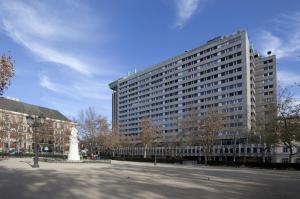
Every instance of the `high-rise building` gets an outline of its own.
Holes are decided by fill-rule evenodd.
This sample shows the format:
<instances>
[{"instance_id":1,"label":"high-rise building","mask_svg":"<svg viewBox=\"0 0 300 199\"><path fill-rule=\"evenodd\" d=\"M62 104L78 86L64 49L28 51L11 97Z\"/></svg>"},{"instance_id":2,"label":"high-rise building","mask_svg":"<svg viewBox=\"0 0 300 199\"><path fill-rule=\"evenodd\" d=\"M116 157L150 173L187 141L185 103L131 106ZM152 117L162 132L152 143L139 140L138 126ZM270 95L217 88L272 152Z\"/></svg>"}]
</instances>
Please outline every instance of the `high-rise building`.
<instances>
[{"instance_id":1,"label":"high-rise building","mask_svg":"<svg viewBox=\"0 0 300 199\"><path fill-rule=\"evenodd\" d=\"M270 56L264 58L255 53L249 41L248 36L246 31L239 31L230 35L217 37L200 46L185 52L139 72L128 75L113 82L109 86L113 90L112 103L112 120L114 125L118 127L121 133L125 136L130 136L133 141L137 140L140 129L140 123L143 117L149 117L156 124L161 126L166 140L180 131L179 119L189 110L196 108L201 118L211 108L216 108L222 111L226 117L226 122L224 131L220 134L220 138L225 139L232 137L232 132L238 130L241 137L249 132L257 114L263 112L262 107L271 100L276 100L276 59L274 55Z\"/></svg>"},{"instance_id":2,"label":"high-rise building","mask_svg":"<svg viewBox=\"0 0 300 199\"><path fill-rule=\"evenodd\" d=\"M276 66L276 57L275 55L271 55L264 57L262 57L256 54L254 57L255 57L255 88L256 114L259 116L264 117L264 114L266 106L267 105L271 103L276 103L277 97L276 99L277 93L277 80L276 73L277 75ZM269 54L271 53L270 51Z\"/></svg>"}]
</instances>

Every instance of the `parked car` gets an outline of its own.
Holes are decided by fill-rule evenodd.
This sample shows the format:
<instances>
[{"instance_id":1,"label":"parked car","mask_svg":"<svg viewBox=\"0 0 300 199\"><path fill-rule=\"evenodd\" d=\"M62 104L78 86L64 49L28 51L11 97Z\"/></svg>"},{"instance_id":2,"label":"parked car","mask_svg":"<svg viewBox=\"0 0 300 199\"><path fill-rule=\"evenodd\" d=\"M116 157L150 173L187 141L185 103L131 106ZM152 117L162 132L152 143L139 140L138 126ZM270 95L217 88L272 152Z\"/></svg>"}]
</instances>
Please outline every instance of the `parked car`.
<instances>
[{"instance_id":1,"label":"parked car","mask_svg":"<svg viewBox=\"0 0 300 199\"><path fill-rule=\"evenodd\" d=\"M13 150L9 150L9 155L14 155L18 154L18 151L15 149L11 149Z\"/></svg>"},{"instance_id":2,"label":"parked car","mask_svg":"<svg viewBox=\"0 0 300 199\"><path fill-rule=\"evenodd\" d=\"M22 149L18 151L17 149L12 149L10 150L9 151L9 155L23 155L24 153L24 151Z\"/></svg>"}]
</instances>

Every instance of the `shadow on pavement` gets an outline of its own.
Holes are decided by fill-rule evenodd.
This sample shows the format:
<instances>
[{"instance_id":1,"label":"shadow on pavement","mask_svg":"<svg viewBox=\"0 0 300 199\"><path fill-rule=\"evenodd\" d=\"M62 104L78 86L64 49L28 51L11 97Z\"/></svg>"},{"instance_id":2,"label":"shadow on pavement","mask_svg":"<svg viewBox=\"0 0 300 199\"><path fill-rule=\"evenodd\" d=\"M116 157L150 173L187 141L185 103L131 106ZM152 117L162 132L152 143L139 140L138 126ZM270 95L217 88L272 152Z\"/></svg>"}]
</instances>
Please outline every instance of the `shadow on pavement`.
<instances>
[{"instance_id":1,"label":"shadow on pavement","mask_svg":"<svg viewBox=\"0 0 300 199\"><path fill-rule=\"evenodd\" d=\"M297 191L295 187L298 181L293 181L293 186L280 178L275 181L270 175L258 180L259 173L250 174L228 171L217 172L213 170L208 172L200 169L184 169L135 166L112 165L101 167L94 165L73 165L53 164L53 169L35 169L19 167L14 169L0 166L0 199L61 199L100 199L125 198L123 199L142 198L242 198L246 199L251 198L288 198L294 196ZM32 165L31 161L23 161L25 164Z\"/></svg>"}]
</instances>

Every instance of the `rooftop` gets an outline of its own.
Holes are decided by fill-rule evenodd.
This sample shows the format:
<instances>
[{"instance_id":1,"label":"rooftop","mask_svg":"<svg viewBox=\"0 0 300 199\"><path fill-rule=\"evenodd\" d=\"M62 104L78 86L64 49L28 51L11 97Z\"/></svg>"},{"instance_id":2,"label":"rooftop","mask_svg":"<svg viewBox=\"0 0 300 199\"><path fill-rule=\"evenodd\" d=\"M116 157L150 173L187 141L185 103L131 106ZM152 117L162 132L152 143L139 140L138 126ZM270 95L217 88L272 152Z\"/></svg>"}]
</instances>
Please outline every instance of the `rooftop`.
<instances>
[{"instance_id":1,"label":"rooftop","mask_svg":"<svg viewBox=\"0 0 300 199\"><path fill-rule=\"evenodd\" d=\"M45 117L58 120L71 122L70 121L70 120L61 113L59 111L47 108L29 104L22 102L10 99L4 97L0 97L0 109L16 112L23 113L31 115L38 115L43 114Z\"/></svg>"},{"instance_id":2,"label":"rooftop","mask_svg":"<svg viewBox=\"0 0 300 199\"><path fill-rule=\"evenodd\" d=\"M112 82L109 85L110 89L114 90L116 87L119 81L125 81L136 77L146 73L154 70L160 67L161 67L162 64L166 64L179 59L180 58L189 54L193 53L193 51L200 49L212 44L212 43L220 41L224 39L227 39L231 37L235 36L239 34L246 34L248 33L244 30L239 30L229 35L219 36L214 38L207 41L206 43L194 48L185 51L185 52L167 59L157 64L155 64L142 70L137 72L131 73L130 74Z\"/></svg>"}]
</instances>

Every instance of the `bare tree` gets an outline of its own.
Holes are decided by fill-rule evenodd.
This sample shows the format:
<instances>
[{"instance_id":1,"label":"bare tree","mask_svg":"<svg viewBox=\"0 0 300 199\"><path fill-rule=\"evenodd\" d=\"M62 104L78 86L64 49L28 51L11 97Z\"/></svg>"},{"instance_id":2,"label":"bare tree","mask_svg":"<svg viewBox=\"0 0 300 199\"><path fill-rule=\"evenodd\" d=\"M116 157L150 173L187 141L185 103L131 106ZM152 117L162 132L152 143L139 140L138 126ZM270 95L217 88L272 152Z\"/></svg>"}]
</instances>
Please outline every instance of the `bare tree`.
<instances>
[{"instance_id":1,"label":"bare tree","mask_svg":"<svg viewBox=\"0 0 300 199\"><path fill-rule=\"evenodd\" d=\"M185 113L187 114L184 114L180 123L180 130L178 134L177 135L177 141L179 146L182 146L191 145L195 144L195 140L193 139L193 135L195 135L198 129L198 122L199 118L197 109L193 108L191 108Z\"/></svg>"},{"instance_id":2,"label":"bare tree","mask_svg":"<svg viewBox=\"0 0 300 199\"><path fill-rule=\"evenodd\" d=\"M3 95L4 91L10 84L10 79L15 76L14 68L14 64L11 56L2 55L0 59L0 96Z\"/></svg>"},{"instance_id":3,"label":"bare tree","mask_svg":"<svg viewBox=\"0 0 300 199\"><path fill-rule=\"evenodd\" d=\"M278 123L277 125L278 120L277 113L277 104L273 103L269 103L271 104L265 105L264 112L257 116L255 123L253 126L252 132L254 139L251 139L260 144L261 144L262 148L262 159L264 163L266 161L266 157L267 153L269 157L272 147L273 147L278 143L279 139L279 137L277 131Z\"/></svg>"},{"instance_id":4,"label":"bare tree","mask_svg":"<svg viewBox=\"0 0 300 199\"><path fill-rule=\"evenodd\" d=\"M127 135L127 136L120 134L120 148L121 146L124 150L125 149L125 151L123 151L123 155L126 156L124 155L128 155L128 150L126 149L132 146L133 146L132 140L131 136ZM126 150L126 153L125 152Z\"/></svg>"},{"instance_id":5,"label":"bare tree","mask_svg":"<svg viewBox=\"0 0 300 199\"><path fill-rule=\"evenodd\" d=\"M281 142L288 148L289 154L289 163L291 163L292 156L295 154L293 150L295 146L295 141L300 141L300 105L295 103L296 102L288 88L282 88L279 90L278 103L278 121L276 126L275 127L279 136Z\"/></svg>"},{"instance_id":6,"label":"bare tree","mask_svg":"<svg viewBox=\"0 0 300 199\"><path fill-rule=\"evenodd\" d=\"M205 164L207 164L208 158L210 158L212 154L213 150L213 147L216 143L219 132L221 132L224 128L224 123L223 114L221 113L217 110L213 109L209 109L205 116L201 117L198 121L198 127L195 135L194 136L195 140L203 147L203 150L205 158Z\"/></svg>"},{"instance_id":7,"label":"bare tree","mask_svg":"<svg viewBox=\"0 0 300 199\"><path fill-rule=\"evenodd\" d=\"M121 145L121 137L119 131L117 127L113 127L112 130L111 134L110 135L110 149L111 149L113 153L113 158L115 155L115 153Z\"/></svg>"},{"instance_id":8,"label":"bare tree","mask_svg":"<svg viewBox=\"0 0 300 199\"><path fill-rule=\"evenodd\" d=\"M24 122L23 117L19 116L15 117L12 117L11 122L11 129L10 127L11 134L10 136L14 143L18 153L19 153L21 149L25 151L24 148L24 144L26 144L26 132L23 130L25 129L27 124L25 123ZM25 148L26 150L26 145Z\"/></svg>"},{"instance_id":9,"label":"bare tree","mask_svg":"<svg viewBox=\"0 0 300 199\"><path fill-rule=\"evenodd\" d=\"M95 147L100 148L108 148L109 146L108 136L109 132L109 124L106 118L96 112L95 108L91 107L87 108L89 109L83 110L81 111L77 120L75 121L78 123L79 127L79 135L81 142L85 144L90 146L90 153L91 153L95 152L93 151Z\"/></svg>"},{"instance_id":10,"label":"bare tree","mask_svg":"<svg viewBox=\"0 0 300 199\"><path fill-rule=\"evenodd\" d=\"M237 141L240 137L240 134L242 134L242 130L243 132L241 125L240 126L238 118L236 118L232 121L234 121L233 125L235 126L232 128L233 138L233 162L236 162L237 150L236 152L237 146Z\"/></svg>"},{"instance_id":11,"label":"bare tree","mask_svg":"<svg viewBox=\"0 0 300 199\"><path fill-rule=\"evenodd\" d=\"M181 160L183 158L182 147L184 147L197 144L193 138L193 137L196 133L198 128L198 125L197 125L199 117L198 118L198 113L197 109L193 107L189 107L185 113L185 115L184 113L179 121L179 130L175 137L174 138L173 137L175 146L181 147L180 148L180 153L179 155Z\"/></svg>"},{"instance_id":12,"label":"bare tree","mask_svg":"<svg viewBox=\"0 0 300 199\"><path fill-rule=\"evenodd\" d=\"M153 125L150 119L146 117L144 117L140 125L141 131L140 135L139 133L139 138L141 142L144 147L144 158L148 157L146 152L149 146L150 148L153 144L158 142L159 138L161 138L161 131L159 127Z\"/></svg>"},{"instance_id":13,"label":"bare tree","mask_svg":"<svg viewBox=\"0 0 300 199\"><path fill-rule=\"evenodd\" d=\"M109 152L111 144L111 134L108 132L103 132L105 133L101 133L97 136L96 141L95 147L96 146L98 151L101 152L101 151L107 153Z\"/></svg>"}]
</instances>

